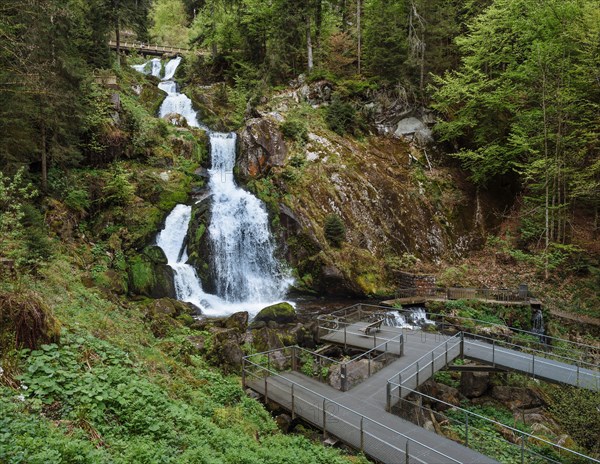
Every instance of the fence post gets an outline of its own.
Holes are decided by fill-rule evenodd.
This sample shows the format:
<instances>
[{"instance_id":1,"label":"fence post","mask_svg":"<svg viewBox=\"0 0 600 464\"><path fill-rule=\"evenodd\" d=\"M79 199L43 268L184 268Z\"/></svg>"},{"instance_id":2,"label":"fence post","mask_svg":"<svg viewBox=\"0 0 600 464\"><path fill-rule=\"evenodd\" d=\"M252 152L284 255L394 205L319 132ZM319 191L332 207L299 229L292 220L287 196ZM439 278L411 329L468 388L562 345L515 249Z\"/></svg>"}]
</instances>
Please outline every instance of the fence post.
<instances>
[{"instance_id":1,"label":"fence post","mask_svg":"<svg viewBox=\"0 0 600 464\"><path fill-rule=\"evenodd\" d=\"M461 338L460 347L460 355L461 359L464 359L464 332L461 331L461 333L460 340Z\"/></svg>"},{"instance_id":2,"label":"fence post","mask_svg":"<svg viewBox=\"0 0 600 464\"><path fill-rule=\"evenodd\" d=\"M465 412L465 446L468 447L468 414L469 413Z\"/></svg>"},{"instance_id":3,"label":"fence post","mask_svg":"<svg viewBox=\"0 0 600 464\"><path fill-rule=\"evenodd\" d=\"M297 348L298 347L294 346L292 348L292 371L297 371L297 356L296 358L297 352Z\"/></svg>"},{"instance_id":4,"label":"fence post","mask_svg":"<svg viewBox=\"0 0 600 464\"><path fill-rule=\"evenodd\" d=\"M419 364L420 363L416 362L416 387L420 386L419 385Z\"/></svg>"},{"instance_id":5,"label":"fence post","mask_svg":"<svg viewBox=\"0 0 600 464\"><path fill-rule=\"evenodd\" d=\"M344 348L346 351L347 347L347 325L345 325L344 328Z\"/></svg>"},{"instance_id":6,"label":"fence post","mask_svg":"<svg viewBox=\"0 0 600 464\"><path fill-rule=\"evenodd\" d=\"M535 378L535 354L532 354L532 374L534 380Z\"/></svg>"},{"instance_id":7,"label":"fence post","mask_svg":"<svg viewBox=\"0 0 600 464\"><path fill-rule=\"evenodd\" d=\"M245 357L243 357L242 360L242 386L244 390L246 387L246 376L245 367L246 369Z\"/></svg>"},{"instance_id":8,"label":"fence post","mask_svg":"<svg viewBox=\"0 0 600 464\"><path fill-rule=\"evenodd\" d=\"M272 353L268 352L267 355L267 369L269 373L270 371L270 354Z\"/></svg>"},{"instance_id":9,"label":"fence post","mask_svg":"<svg viewBox=\"0 0 600 464\"><path fill-rule=\"evenodd\" d=\"M368 362L368 377L372 376L371 375L371 356L369 353Z\"/></svg>"},{"instance_id":10,"label":"fence post","mask_svg":"<svg viewBox=\"0 0 600 464\"><path fill-rule=\"evenodd\" d=\"M495 340L493 340L492 349L492 366L495 367Z\"/></svg>"},{"instance_id":11,"label":"fence post","mask_svg":"<svg viewBox=\"0 0 600 464\"><path fill-rule=\"evenodd\" d=\"M265 403L269 402L268 401L268 385L267 381L268 377L265 377L264 380L264 387Z\"/></svg>"},{"instance_id":12,"label":"fence post","mask_svg":"<svg viewBox=\"0 0 600 464\"><path fill-rule=\"evenodd\" d=\"M580 384L580 364L578 361L576 365L577 367L577 385L579 388Z\"/></svg>"},{"instance_id":13,"label":"fence post","mask_svg":"<svg viewBox=\"0 0 600 464\"><path fill-rule=\"evenodd\" d=\"M445 367L449 366L448 365L448 343L446 340L445 345Z\"/></svg>"},{"instance_id":14,"label":"fence post","mask_svg":"<svg viewBox=\"0 0 600 464\"><path fill-rule=\"evenodd\" d=\"M322 407L323 419L323 434L324 438L327 438L326 421L326 408L325 410L326 399L323 399Z\"/></svg>"},{"instance_id":15,"label":"fence post","mask_svg":"<svg viewBox=\"0 0 600 464\"><path fill-rule=\"evenodd\" d=\"M405 464L409 464L409 441L407 438L405 448Z\"/></svg>"},{"instance_id":16,"label":"fence post","mask_svg":"<svg viewBox=\"0 0 600 464\"><path fill-rule=\"evenodd\" d=\"M400 335L400 341L399 339L400 347L399 355L401 358L404 354L404 335L402 332Z\"/></svg>"},{"instance_id":17,"label":"fence post","mask_svg":"<svg viewBox=\"0 0 600 464\"><path fill-rule=\"evenodd\" d=\"M432 353L432 362L431 360L432 366L431 373L432 377L433 377L435 373L434 370L434 366L435 356L434 354L435 350L432 350L431 355Z\"/></svg>"},{"instance_id":18,"label":"fence post","mask_svg":"<svg viewBox=\"0 0 600 464\"><path fill-rule=\"evenodd\" d=\"M295 400L294 389L294 385L292 382L291 387L291 415L293 421L295 418Z\"/></svg>"},{"instance_id":19,"label":"fence post","mask_svg":"<svg viewBox=\"0 0 600 464\"><path fill-rule=\"evenodd\" d=\"M388 381L386 385L386 411L389 412L391 411L391 385L389 381Z\"/></svg>"},{"instance_id":20,"label":"fence post","mask_svg":"<svg viewBox=\"0 0 600 464\"><path fill-rule=\"evenodd\" d=\"M341 390L344 392L348 390L347 385L347 364L345 363L341 365Z\"/></svg>"},{"instance_id":21,"label":"fence post","mask_svg":"<svg viewBox=\"0 0 600 464\"><path fill-rule=\"evenodd\" d=\"M364 452L364 434L363 421L364 417L362 416L361 415L360 426L360 450Z\"/></svg>"}]
</instances>

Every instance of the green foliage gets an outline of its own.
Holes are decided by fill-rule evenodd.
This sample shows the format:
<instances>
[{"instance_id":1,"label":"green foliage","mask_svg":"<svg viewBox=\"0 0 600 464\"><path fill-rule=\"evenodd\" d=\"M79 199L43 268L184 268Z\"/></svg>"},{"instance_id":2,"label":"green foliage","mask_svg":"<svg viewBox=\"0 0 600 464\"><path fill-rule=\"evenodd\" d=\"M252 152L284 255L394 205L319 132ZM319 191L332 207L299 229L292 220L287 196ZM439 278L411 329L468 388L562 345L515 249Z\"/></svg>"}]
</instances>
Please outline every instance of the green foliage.
<instances>
[{"instance_id":1,"label":"green foliage","mask_svg":"<svg viewBox=\"0 0 600 464\"><path fill-rule=\"evenodd\" d=\"M153 39L164 45L168 45L187 48L188 39L187 20L183 4L181 0L158 0L152 3L151 15L153 24L149 31Z\"/></svg>"},{"instance_id":2,"label":"green foliage","mask_svg":"<svg viewBox=\"0 0 600 464\"><path fill-rule=\"evenodd\" d=\"M356 122L356 112L352 104L343 101L339 98L334 98L331 104L326 108L325 119L329 128L340 135L343 135L347 132L354 133Z\"/></svg>"},{"instance_id":3,"label":"green foliage","mask_svg":"<svg viewBox=\"0 0 600 464\"><path fill-rule=\"evenodd\" d=\"M129 205L133 200L135 191L135 187L129 181L130 175L121 164L116 164L110 174L102 191L103 196L102 201L109 205Z\"/></svg>"},{"instance_id":4,"label":"green foliage","mask_svg":"<svg viewBox=\"0 0 600 464\"><path fill-rule=\"evenodd\" d=\"M325 218L324 229L325 236L327 240L332 246L336 247L340 247L342 243L345 239L346 229L344 224L341 218L336 214L330 214Z\"/></svg>"},{"instance_id":5,"label":"green foliage","mask_svg":"<svg viewBox=\"0 0 600 464\"><path fill-rule=\"evenodd\" d=\"M588 452L597 457L600 455L600 444L598 441L597 432L600 426L600 397L597 392L593 392L586 389L562 386L551 390L551 400L550 409L572 438Z\"/></svg>"},{"instance_id":6,"label":"green foliage","mask_svg":"<svg viewBox=\"0 0 600 464\"><path fill-rule=\"evenodd\" d=\"M306 122L302 120L296 119L288 119L280 125L281 131L286 138L299 142L304 143L308 141L308 128Z\"/></svg>"}]
</instances>

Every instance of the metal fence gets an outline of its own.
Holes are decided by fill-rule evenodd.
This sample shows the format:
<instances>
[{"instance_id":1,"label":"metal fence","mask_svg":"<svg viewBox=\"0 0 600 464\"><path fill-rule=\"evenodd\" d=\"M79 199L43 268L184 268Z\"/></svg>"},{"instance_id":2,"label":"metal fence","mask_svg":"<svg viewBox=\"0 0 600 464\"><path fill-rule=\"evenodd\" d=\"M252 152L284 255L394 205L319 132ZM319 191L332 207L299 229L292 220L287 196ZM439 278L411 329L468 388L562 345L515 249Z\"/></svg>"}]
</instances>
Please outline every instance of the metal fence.
<instances>
[{"instance_id":1,"label":"metal fence","mask_svg":"<svg viewBox=\"0 0 600 464\"><path fill-rule=\"evenodd\" d=\"M407 464L432 462L432 457L435 462L460 463L458 460L368 417L363 414L340 403L329 399L317 392L252 361L249 357L244 359L243 376L245 384L255 384L254 389L261 390L266 400L277 397L277 403L292 413L292 420L297 416L321 429L325 436L330 433L346 443L362 451L366 454L382 462L394 462ZM429 456L427 462L418 456Z\"/></svg>"},{"instance_id":2,"label":"metal fence","mask_svg":"<svg viewBox=\"0 0 600 464\"><path fill-rule=\"evenodd\" d=\"M408 288L398 289L395 294L396 299L422 297L433 298L442 300L477 299L506 302L529 302L529 295L527 291L522 289L494 288L486 288L440 287L416 287Z\"/></svg>"},{"instance_id":3,"label":"metal fence","mask_svg":"<svg viewBox=\"0 0 600 464\"><path fill-rule=\"evenodd\" d=\"M436 398L390 380L388 384L388 391L391 396L391 412L422 427L427 417L445 425L433 428L439 433L445 428L450 428L452 433L442 436L449 436L459 443L482 453L498 459L507 458L502 452L498 445L503 444L509 449L511 461L520 460L521 464L528 463L534 464L543 463L586 462L600 463L600 460L594 458L551 442L541 437L536 436L519 429ZM485 446L486 441L495 443L494 447ZM440 413L442 409L446 411L444 414ZM512 440L504 439L511 436Z\"/></svg>"}]
</instances>

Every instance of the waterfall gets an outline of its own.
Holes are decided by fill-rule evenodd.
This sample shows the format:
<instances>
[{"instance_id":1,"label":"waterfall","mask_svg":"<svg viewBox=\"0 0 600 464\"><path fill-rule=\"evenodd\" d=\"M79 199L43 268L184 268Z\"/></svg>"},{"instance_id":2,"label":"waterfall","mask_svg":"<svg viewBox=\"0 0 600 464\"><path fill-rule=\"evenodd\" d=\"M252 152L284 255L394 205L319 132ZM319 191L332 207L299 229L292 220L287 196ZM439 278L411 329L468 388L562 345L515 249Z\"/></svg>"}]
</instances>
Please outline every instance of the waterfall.
<instances>
[{"instance_id":1,"label":"waterfall","mask_svg":"<svg viewBox=\"0 0 600 464\"><path fill-rule=\"evenodd\" d=\"M236 186L233 177L236 149L236 134L210 133L212 166L209 172L209 187L213 195L212 216L209 233L214 253L214 263L217 291L218 295L231 302L252 301L268 302L281 299L290 282L283 276L279 264L274 257L275 248L270 235L267 212L262 202L246 191Z\"/></svg>"},{"instance_id":2,"label":"waterfall","mask_svg":"<svg viewBox=\"0 0 600 464\"><path fill-rule=\"evenodd\" d=\"M173 113L184 116L190 126L205 128L209 133L211 149L212 166L209 172L209 189L213 199L211 211L211 223L208 228L213 254L217 294L213 295L204 292L194 268L187 263L188 255L185 240L191 218L191 206L177 205L167 217L164 228L158 235L156 241L166 254L169 266L174 269L174 281L177 298L199 307L204 315L221 316L244 310L255 313L265 306L282 300L291 282L274 257L275 246L270 235L267 212L261 201L236 185L233 176L236 154L236 134L211 132L198 120L190 99L177 91L177 85L172 79L182 58L175 58L166 64L164 77L158 87L168 94L159 111L160 118ZM160 75L161 67L156 71L155 60L152 60L152 75ZM146 73L147 64L133 66L137 71Z\"/></svg>"},{"instance_id":3,"label":"waterfall","mask_svg":"<svg viewBox=\"0 0 600 464\"><path fill-rule=\"evenodd\" d=\"M417 329L429 325L435 324L435 322L427 318L426 311L424 308L413 308L413 309L390 311L387 314L385 321L385 325L410 329Z\"/></svg>"}]
</instances>

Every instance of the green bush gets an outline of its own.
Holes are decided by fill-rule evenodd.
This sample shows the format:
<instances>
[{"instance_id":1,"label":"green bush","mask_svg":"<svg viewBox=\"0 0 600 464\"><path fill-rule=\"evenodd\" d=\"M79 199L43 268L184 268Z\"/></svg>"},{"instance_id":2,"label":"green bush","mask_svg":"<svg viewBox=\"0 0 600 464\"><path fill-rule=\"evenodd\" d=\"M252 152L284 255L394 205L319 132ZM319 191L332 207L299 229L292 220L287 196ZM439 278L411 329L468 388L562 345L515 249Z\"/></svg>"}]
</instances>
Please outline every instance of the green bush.
<instances>
[{"instance_id":1,"label":"green bush","mask_svg":"<svg viewBox=\"0 0 600 464\"><path fill-rule=\"evenodd\" d=\"M308 141L308 130L306 122L300 120L294 119L289 119L281 123L280 128L284 136L288 139L294 140L298 142L304 142Z\"/></svg>"},{"instance_id":2,"label":"green bush","mask_svg":"<svg viewBox=\"0 0 600 464\"><path fill-rule=\"evenodd\" d=\"M332 246L336 247L340 247L346 236L346 231L345 226L341 218L336 214L331 214L326 217L325 222L324 228L325 236L327 240Z\"/></svg>"},{"instance_id":3,"label":"green bush","mask_svg":"<svg viewBox=\"0 0 600 464\"><path fill-rule=\"evenodd\" d=\"M354 133L354 127L356 124L356 112L354 108L350 103L344 102L338 98L334 98L331 104L326 108L325 119L329 128L340 135L343 135L348 132Z\"/></svg>"}]
</instances>

